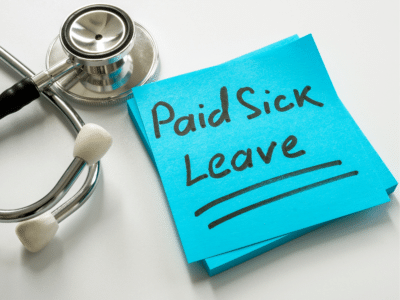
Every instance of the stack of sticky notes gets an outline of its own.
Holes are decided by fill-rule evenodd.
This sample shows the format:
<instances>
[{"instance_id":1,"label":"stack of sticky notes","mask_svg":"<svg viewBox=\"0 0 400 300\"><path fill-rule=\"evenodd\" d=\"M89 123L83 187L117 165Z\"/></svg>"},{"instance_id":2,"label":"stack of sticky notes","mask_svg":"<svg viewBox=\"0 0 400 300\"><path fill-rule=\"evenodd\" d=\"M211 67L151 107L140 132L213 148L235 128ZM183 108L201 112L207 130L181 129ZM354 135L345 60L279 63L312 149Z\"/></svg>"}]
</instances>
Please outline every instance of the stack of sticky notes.
<instances>
[{"instance_id":1,"label":"stack of sticky notes","mask_svg":"<svg viewBox=\"0 0 400 300\"><path fill-rule=\"evenodd\" d=\"M214 275L317 228L327 222L389 201L388 194L394 191L397 182L351 117L336 93L312 36L300 38L296 35L221 65L134 88L133 98L128 101L128 108L133 121L160 175L188 263L202 261L210 275Z\"/></svg>"}]
</instances>

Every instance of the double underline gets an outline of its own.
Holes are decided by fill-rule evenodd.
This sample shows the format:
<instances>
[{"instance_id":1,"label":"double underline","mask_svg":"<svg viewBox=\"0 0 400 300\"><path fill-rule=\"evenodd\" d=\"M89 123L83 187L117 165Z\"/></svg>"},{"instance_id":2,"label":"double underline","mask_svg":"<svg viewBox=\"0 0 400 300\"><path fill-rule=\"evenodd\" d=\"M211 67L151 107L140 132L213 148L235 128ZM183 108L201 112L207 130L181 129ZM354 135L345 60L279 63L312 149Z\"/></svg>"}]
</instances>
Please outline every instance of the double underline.
<instances>
[{"instance_id":1,"label":"double underline","mask_svg":"<svg viewBox=\"0 0 400 300\"><path fill-rule=\"evenodd\" d=\"M250 211L263 206L290 196L327 184L350 177L357 175L359 171L352 171L320 181L283 193L248 206L224 216L212 222L207 227L211 229L233 218ZM285 174L269 179L239 190L214 200L200 208L195 213L196 218L206 211L215 206L226 201L243 194L276 182L286 179L333 166L342 165L340 160L330 162L325 163L302 169Z\"/></svg>"}]
</instances>

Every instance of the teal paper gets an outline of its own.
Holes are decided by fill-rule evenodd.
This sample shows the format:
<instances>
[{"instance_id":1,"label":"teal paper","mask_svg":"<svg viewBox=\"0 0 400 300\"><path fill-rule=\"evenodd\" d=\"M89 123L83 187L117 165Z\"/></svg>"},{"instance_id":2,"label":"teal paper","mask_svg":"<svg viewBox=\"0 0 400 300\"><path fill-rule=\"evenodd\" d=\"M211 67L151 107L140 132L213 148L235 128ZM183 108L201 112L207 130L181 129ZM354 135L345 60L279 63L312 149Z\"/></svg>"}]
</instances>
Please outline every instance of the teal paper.
<instances>
[{"instance_id":1,"label":"teal paper","mask_svg":"<svg viewBox=\"0 0 400 300\"><path fill-rule=\"evenodd\" d=\"M192 262L252 244L287 233L311 226L385 202L389 200L377 183L377 179L367 166L368 158L362 150L358 151L359 141L347 128L352 128L352 121L337 97L311 37L307 37L259 57L231 63L133 89L146 132L174 217L188 261ZM227 86L231 123L224 122L218 127L198 128L184 136L177 136L173 131L173 123L160 126L162 138L155 139L151 110L158 101L165 101L174 107L176 118L193 113L198 114L200 110L197 104L204 104L203 112L207 116L214 110L221 107L219 93L222 86ZM229 162L235 151L248 148L253 150L253 166L240 172L233 171L221 179L207 178L187 187L184 157L188 153L191 159L193 177L206 172L209 159L216 153L223 153L227 158L221 169L231 168ZM207 203L220 197L264 180L305 168L341 159L343 164L284 180L252 191L215 206L198 217L193 216L195 211ZM206 225L227 214L270 197L353 171L359 171L358 175L334 182L282 199L233 218L210 229ZM250 120L245 117L253 112L242 106L235 97L236 91L243 87L252 87L256 94L244 93L245 100L262 109L263 102L268 101L271 106L271 112ZM305 150L306 154L296 158L286 158L278 151L284 140L291 135L297 136L297 145L291 152ZM313 87L307 95L325 105L321 107L305 102L303 107L297 107L292 90L297 88L300 94L305 86ZM278 142L270 164L265 164L254 149L261 147L265 153L271 141ZM273 99L279 95L284 95L288 98L281 105L295 103L290 111L280 112L274 110ZM158 118L164 121L169 115L160 109ZM265 89L272 91L269 95L264 94Z\"/></svg>"},{"instance_id":2,"label":"teal paper","mask_svg":"<svg viewBox=\"0 0 400 300\"><path fill-rule=\"evenodd\" d=\"M259 243L233 251L202 260L202 262L207 271L210 276L213 276L257 256L282 245L290 241L308 233L318 228L324 224L320 224L322 225L317 225L310 228L303 229L283 236Z\"/></svg>"},{"instance_id":3,"label":"teal paper","mask_svg":"<svg viewBox=\"0 0 400 300\"><path fill-rule=\"evenodd\" d=\"M319 227L321 225L318 225L311 228L308 228L276 238L226 253L205 259L203 262L210 276L217 274L239 264L265 252L268 251ZM397 183L395 179L372 146L366 139L361 139L363 142L364 149L370 159L370 164L371 168L375 169L377 175L388 194L392 193L397 185ZM128 104L128 109L132 119L150 156L154 162L151 150L148 144L147 138L144 132L144 127L135 101L131 100ZM240 57L234 60L244 59L252 56L259 55L268 51L287 44L298 39L297 34L286 39ZM354 135L364 136L358 127L354 121Z\"/></svg>"}]
</instances>

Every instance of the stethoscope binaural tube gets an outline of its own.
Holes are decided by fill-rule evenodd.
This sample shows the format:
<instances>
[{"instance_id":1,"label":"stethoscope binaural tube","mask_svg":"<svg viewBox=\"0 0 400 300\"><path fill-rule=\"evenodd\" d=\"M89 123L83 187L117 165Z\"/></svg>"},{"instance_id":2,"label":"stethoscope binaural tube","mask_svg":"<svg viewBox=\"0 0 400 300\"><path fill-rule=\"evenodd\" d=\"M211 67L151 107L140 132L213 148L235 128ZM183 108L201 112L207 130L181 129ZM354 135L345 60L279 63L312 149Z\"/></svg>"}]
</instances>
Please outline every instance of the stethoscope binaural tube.
<instances>
[{"instance_id":1,"label":"stethoscope binaural tube","mask_svg":"<svg viewBox=\"0 0 400 300\"><path fill-rule=\"evenodd\" d=\"M155 81L159 73L159 65L158 48L151 34L139 23L134 23L125 12L113 6L101 4L87 6L77 10L68 17L61 29L60 33L50 46L46 59L46 70L35 75L9 53L0 47L0 59L25 78L0 95L0 119L20 109L42 95L57 107L68 119L78 134L74 152L74 159L55 187L43 198L28 206L17 209L7 210L0 209L0 222L19 222L16 232L20 240L29 251L35 252L41 249L51 240L58 228L58 224L79 208L90 196L94 190L100 172L100 162L94 163L103 154L85 150L100 148L111 144L110 138L100 129L89 124L85 125L77 113L63 99L91 105L106 105L124 101L132 97L131 87ZM81 188L75 195L53 210L48 210L60 201L72 185L86 164L89 168L86 180ZM80 143L78 138L81 133L92 139L102 136L100 144Z\"/></svg>"},{"instance_id":2,"label":"stethoscope binaural tube","mask_svg":"<svg viewBox=\"0 0 400 300\"><path fill-rule=\"evenodd\" d=\"M78 78L87 85L92 86L94 81L98 86L90 87L106 91L118 89L125 83L132 72L132 61L126 58L134 46L135 34L135 25L128 15L122 10L114 6L102 4L96 4L83 7L72 13L65 21L60 31L59 38L66 57L46 70L28 78L23 79L0 95L0 119L19 110L40 96L40 92L44 91L55 82L75 71L74 79ZM124 74L123 78L119 77L120 72Z\"/></svg>"},{"instance_id":3,"label":"stethoscope binaural tube","mask_svg":"<svg viewBox=\"0 0 400 300\"><path fill-rule=\"evenodd\" d=\"M83 168L86 163L83 158L75 157L73 161L54 188L44 197L38 201L28 206L19 209L3 210L0 209L0 222L16 222L23 221L17 228L16 232L21 241L29 251L36 252L45 246L51 239L58 228L58 224L70 215L86 202L93 192L97 182L100 170L100 161L89 165L88 173L85 181L77 193L71 198L51 212L45 212L58 203L67 192ZM56 107L67 119L71 124L76 132L79 133L85 125L83 121L73 108L58 97L52 93L45 91L42 95ZM35 74L0 46L0 59L21 76L31 76ZM37 228L44 224L51 224L51 228Z\"/></svg>"}]
</instances>

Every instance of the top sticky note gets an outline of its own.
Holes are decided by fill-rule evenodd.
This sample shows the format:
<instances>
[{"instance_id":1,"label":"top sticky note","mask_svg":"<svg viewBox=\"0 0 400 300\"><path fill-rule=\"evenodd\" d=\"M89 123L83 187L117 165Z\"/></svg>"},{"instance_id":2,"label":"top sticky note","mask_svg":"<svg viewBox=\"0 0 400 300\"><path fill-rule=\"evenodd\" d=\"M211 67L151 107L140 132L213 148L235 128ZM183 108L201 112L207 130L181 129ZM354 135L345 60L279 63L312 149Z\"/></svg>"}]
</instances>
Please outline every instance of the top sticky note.
<instances>
[{"instance_id":1,"label":"top sticky note","mask_svg":"<svg viewBox=\"0 0 400 300\"><path fill-rule=\"evenodd\" d=\"M307 36L296 41L265 54L184 75L133 89L135 99L158 170L160 174L188 262L200 260L321 223L386 202L388 198L367 164L368 158L364 152L358 148L359 140L352 135L353 121L337 97L312 37Z\"/></svg>"}]
</instances>

